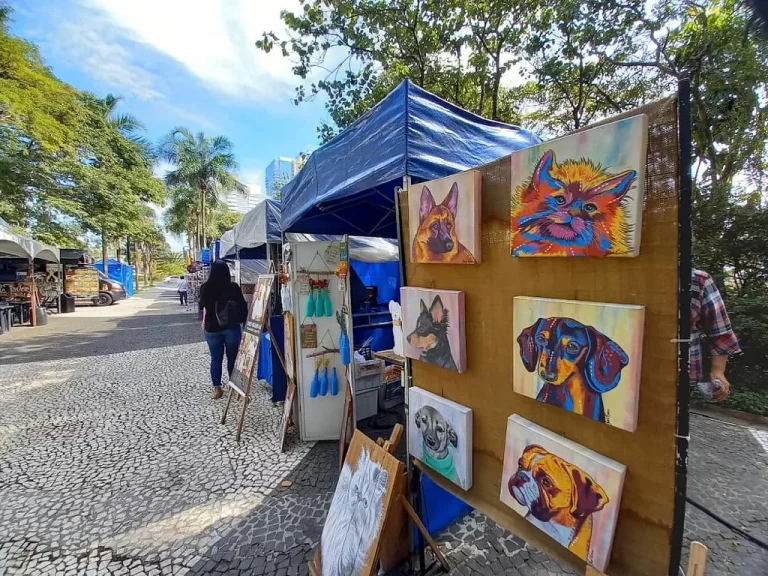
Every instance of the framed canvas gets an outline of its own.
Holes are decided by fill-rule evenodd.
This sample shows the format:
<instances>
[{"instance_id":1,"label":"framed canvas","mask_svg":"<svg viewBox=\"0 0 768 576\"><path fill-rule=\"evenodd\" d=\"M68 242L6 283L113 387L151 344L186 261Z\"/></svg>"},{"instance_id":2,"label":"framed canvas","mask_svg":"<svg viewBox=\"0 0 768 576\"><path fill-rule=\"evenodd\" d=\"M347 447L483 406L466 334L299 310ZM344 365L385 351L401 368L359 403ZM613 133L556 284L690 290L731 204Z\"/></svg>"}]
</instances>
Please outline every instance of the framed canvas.
<instances>
[{"instance_id":1,"label":"framed canvas","mask_svg":"<svg viewBox=\"0 0 768 576\"><path fill-rule=\"evenodd\" d=\"M514 152L511 156L511 252L513 256L618 256L633 257L639 255L646 164L648 121L647 115L638 115Z\"/></svg>"},{"instance_id":2,"label":"framed canvas","mask_svg":"<svg viewBox=\"0 0 768 576\"><path fill-rule=\"evenodd\" d=\"M465 304L465 292L448 290L435 290L412 287L401 287L401 319L403 334L403 350L406 357L425 362L460 373L466 371Z\"/></svg>"},{"instance_id":3,"label":"framed canvas","mask_svg":"<svg viewBox=\"0 0 768 576\"><path fill-rule=\"evenodd\" d=\"M513 305L513 331L516 338L513 371L513 384L515 392L613 426L634 432L637 425L644 320L645 310L643 306L523 297L515 297Z\"/></svg>"},{"instance_id":4,"label":"framed canvas","mask_svg":"<svg viewBox=\"0 0 768 576\"><path fill-rule=\"evenodd\" d=\"M501 501L560 544L602 572L608 566L620 505L626 467L587 448L543 428L517 415L511 415L508 420L500 497Z\"/></svg>"},{"instance_id":5,"label":"framed canvas","mask_svg":"<svg viewBox=\"0 0 768 576\"><path fill-rule=\"evenodd\" d=\"M231 380L234 385L242 389L251 379L256 363L262 331L267 314L274 277L273 275L260 275L255 285L253 298L251 300Z\"/></svg>"},{"instance_id":6,"label":"framed canvas","mask_svg":"<svg viewBox=\"0 0 768 576\"><path fill-rule=\"evenodd\" d=\"M481 263L481 188L482 176L479 170L469 170L444 178L413 185L408 194L409 224L409 232L411 243L411 262L416 263L471 264Z\"/></svg>"},{"instance_id":7,"label":"framed canvas","mask_svg":"<svg viewBox=\"0 0 768 576\"><path fill-rule=\"evenodd\" d=\"M472 409L466 407L436 395L417 387L410 387L409 392L409 411L411 418L408 429L408 453L465 490L469 490L472 485Z\"/></svg>"},{"instance_id":8,"label":"framed canvas","mask_svg":"<svg viewBox=\"0 0 768 576\"><path fill-rule=\"evenodd\" d=\"M323 528L320 545L320 570L323 576L352 575L368 576L374 573L382 530L393 499L395 484L403 466L397 459L356 429L352 438Z\"/></svg>"}]
</instances>

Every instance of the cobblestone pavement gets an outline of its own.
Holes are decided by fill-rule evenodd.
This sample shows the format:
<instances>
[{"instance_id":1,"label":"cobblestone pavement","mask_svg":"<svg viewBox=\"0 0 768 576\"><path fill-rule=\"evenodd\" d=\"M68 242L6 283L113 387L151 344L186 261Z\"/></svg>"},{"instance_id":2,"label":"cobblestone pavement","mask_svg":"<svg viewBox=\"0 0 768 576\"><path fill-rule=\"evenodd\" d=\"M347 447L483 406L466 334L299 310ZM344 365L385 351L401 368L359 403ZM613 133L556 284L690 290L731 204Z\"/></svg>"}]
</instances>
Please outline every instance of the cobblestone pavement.
<instances>
[{"instance_id":1,"label":"cobblestone pavement","mask_svg":"<svg viewBox=\"0 0 768 576\"><path fill-rule=\"evenodd\" d=\"M338 457L336 443L301 444L292 438L286 454L276 452L276 428L282 411L257 391L240 445L234 442L233 429L216 423L223 404L210 399L207 378L208 357L194 316L177 305L173 290L153 291L109 309L89 309L51 319L49 326L34 330L15 329L0 340L0 391L4 404L0 416L0 575L145 575L190 574L284 575L307 574L306 562L319 538L336 479ZM760 537L768 539L766 457L752 431L693 415L689 491L692 497ZM435 537L459 574L496 574L548 576L577 573L521 541L475 511ZM712 549L710 574L761 575L768 573L765 553L735 536L694 509L688 510L687 536L704 541Z\"/></svg>"},{"instance_id":2,"label":"cobblestone pavement","mask_svg":"<svg viewBox=\"0 0 768 576\"><path fill-rule=\"evenodd\" d=\"M752 430L746 426L728 423L701 415L691 414L691 441L688 468L688 496L730 523L763 541L768 543L768 454L757 438L765 434L765 430ZM764 576L768 573L768 552L736 534L695 507L687 505L686 516L685 550L693 539L703 542L710 550L707 575Z\"/></svg>"}]
</instances>

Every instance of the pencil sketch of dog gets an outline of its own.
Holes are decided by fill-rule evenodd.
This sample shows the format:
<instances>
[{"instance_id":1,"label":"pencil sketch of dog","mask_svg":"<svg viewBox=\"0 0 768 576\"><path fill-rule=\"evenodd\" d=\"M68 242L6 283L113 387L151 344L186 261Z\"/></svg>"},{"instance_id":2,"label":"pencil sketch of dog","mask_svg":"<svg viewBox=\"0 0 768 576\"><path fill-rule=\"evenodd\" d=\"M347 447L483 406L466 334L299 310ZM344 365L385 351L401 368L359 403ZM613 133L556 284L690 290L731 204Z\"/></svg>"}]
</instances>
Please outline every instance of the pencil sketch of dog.
<instances>
[{"instance_id":1,"label":"pencil sketch of dog","mask_svg":"<svg viewBox=\"0 0 768 576\"><path fill-rule=\"evenodd\" d=\"M459 478L455 465L451 447L458 448L458 435L452 426L438 410L431 406L427 405L422 407L416 412L415 423L422 436L423 453L422 461L436 471L459 485L465 486Z\"/></svg>"}]
</instances>

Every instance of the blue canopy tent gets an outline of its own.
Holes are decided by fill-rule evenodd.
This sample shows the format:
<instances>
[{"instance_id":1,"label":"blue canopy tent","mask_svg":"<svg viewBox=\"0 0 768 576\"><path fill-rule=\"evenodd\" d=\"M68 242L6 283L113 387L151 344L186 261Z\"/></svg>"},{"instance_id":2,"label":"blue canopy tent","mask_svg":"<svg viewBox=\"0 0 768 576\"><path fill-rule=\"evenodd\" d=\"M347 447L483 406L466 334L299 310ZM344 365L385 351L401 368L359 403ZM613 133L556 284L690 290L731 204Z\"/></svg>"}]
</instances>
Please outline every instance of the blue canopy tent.
<instances>
[{"instance_id":1,"label":"blue canopy tent","mask_svg":"<svg viewBox=\"0 0 768 576\"><path fill-rule=\"evenodd\" d=\"M267 243L282 243L281 222L281 208L279 202L270 198L266 198L245 214L243 218L232 230L225 232L220 240L219 257L228 260L235 260L239 253L240 259L267 259Z\"/></svg>"},{"instance_id":2,"label":"blue canopy tent","mask_svg":"<svg viewBox=\"0 0 768 576\"><path fill-rule=\"evenodd\" d=\"M407 175L415 181L426 181L483 165L519 149L539 143L540 139L532 133L519 127L485 119L449 103L419 87L409 80L404 80L397 88L335 138L312 153L304 167L282 190L282 231L324 234L344 234L393 238L398 237L394 205L394 186L402 186L402 178Z\"/></svg>"},{"instance_id":3,"label":"blue canopy tent","mask_svg":"<svg viewBox=\"0 0 768 576\"><path fill-rule=\"evenodd\" d=\"M398 238L394 188L403 185L403 178L409 176L413 183L439 178L483 165L518 150L542 142L536 135L519 127L485 119L449 103L419 87L406 79L392 92L335 138L314 152L300 172L282 190L282 227L284 232ZM421 490L422 498L421 515L432 534L448 525L467 512L470 507L422 475ZM363 268L352 261L352 270L368 282L379 285L383 294L389 286L400 287L400 270L373 270L370 266Z\"/></svg>"}]
</instances>

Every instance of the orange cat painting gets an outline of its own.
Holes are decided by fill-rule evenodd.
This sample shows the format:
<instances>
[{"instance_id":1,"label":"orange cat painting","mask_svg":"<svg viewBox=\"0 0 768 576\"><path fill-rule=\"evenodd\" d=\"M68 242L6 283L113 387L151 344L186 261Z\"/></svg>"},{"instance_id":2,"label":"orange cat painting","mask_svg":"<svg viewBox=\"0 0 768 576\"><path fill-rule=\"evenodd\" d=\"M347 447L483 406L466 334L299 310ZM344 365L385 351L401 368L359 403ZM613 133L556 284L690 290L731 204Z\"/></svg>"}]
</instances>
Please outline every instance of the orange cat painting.
<instances>
[{"instance_id":1,"label":"orange cat painting","mask_svg":"<svg viewBox=\"0 0 768 576\"><path fill-rule=\"evenodd\" d=\"M510 227L511 233L511 251L513 256L594 256L637 256L639 246L645 164L647 121L645 116L638 116L520 151L512 155L512 173L513 189Z\"/></svg>"}]
</instances>

